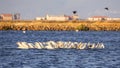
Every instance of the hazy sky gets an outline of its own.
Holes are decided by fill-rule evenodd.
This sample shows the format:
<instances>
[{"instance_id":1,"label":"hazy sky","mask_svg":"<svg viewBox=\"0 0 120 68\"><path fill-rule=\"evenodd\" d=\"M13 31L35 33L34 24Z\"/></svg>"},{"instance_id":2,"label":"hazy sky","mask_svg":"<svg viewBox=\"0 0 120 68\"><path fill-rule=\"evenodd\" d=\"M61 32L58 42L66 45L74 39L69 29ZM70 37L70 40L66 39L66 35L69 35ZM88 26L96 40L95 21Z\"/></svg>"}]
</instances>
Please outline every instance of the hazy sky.
<instances>
[{"instance_id":1,"label":"hazy sky","mask_svg":"<svg viewBox=\"0 0 120 68\"><path fill-rule=\"evenodd\" d=\"M76 10L77 11L79 16L83 19L83 18L87 18L91 16L102 15L112 17L120 17L120 0L0 0L0 14L3 13L19 13L21 14L21 18L24 19L34 19L36 17L41 16L45 16L46 14L55 15L60 15L64 14L68 15L72 15L72 11ZM103 8L108 7L109 9L109 11L108 11Z\"/></svg>"}]
</instances>

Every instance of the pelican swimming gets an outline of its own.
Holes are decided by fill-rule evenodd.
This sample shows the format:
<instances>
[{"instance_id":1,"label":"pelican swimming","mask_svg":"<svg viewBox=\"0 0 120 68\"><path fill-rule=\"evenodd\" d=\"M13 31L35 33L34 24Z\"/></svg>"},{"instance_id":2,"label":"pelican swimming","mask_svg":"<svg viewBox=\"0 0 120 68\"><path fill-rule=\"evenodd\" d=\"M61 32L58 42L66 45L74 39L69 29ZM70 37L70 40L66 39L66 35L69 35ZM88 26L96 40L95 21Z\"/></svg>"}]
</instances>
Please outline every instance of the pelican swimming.
<instances>
[{"instance_id":1,"label":"pelican swimming","mask_svg":"<svg viewBox=\"0 0 120 68\"><path fill-rule=\"evenodd\" d=\"M71 48L78 49L104 49L105 47L103 43L99 43L95 44L97 43L93 43L87 42L89 43L75 42L69 42L71 41L67 42L59 41L57 42L53 41L50 41L46 42L39 42L31 43L23 42L19 42L15 43L18 45L18 48L23 49L32 49L30 48L34 49L32 48L37 49L57 49L61 48L66 49L73 49Z\"/></svg>"}]
</instances>

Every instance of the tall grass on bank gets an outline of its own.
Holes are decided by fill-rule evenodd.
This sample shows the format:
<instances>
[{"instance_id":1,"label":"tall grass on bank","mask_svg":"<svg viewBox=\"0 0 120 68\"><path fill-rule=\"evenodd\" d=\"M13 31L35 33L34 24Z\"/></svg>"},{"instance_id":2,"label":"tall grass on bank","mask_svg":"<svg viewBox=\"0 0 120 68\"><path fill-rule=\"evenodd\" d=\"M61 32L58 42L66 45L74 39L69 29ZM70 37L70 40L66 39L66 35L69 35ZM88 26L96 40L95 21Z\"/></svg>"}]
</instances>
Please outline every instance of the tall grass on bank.
<instances>
[{"instance_id":1,"label":"tall grass on bank","mask_svg":"<svg viewBox=\"0 0 120 68\"><path fill-rule=\"evenodd\" d=\"M88 31L89 29L89 27L85 25L81 24L81 25L77 27L77 30L82 31Z\"/></svg>"},{"instance_id":2,"label":"tall grass on bank","mask_svg":"<svg viewBox=\"0 0 120 68\"><path fill-rule=\"evenodd\" d=\"M0 30L48 30L57 31L61 31L66 30L64 31L68 30L67 31L75 30L86 31L90 30L94 31L92 30L97 31L102 31L100 30L105 31L120 31L120 21L0 21Z\"/></svg>"}]
</instances>

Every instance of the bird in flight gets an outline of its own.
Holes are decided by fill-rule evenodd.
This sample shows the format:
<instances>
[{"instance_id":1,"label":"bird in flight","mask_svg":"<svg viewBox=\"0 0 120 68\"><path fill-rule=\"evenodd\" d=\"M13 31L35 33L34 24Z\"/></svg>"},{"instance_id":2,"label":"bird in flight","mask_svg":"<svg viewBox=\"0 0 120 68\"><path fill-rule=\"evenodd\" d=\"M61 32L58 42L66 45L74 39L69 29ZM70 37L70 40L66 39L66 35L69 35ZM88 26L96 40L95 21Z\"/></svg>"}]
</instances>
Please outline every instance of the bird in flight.
<instances>
[{"instance_id":1,"label":"bird in flight","mask_svg":"<svg viewBox=\"0 0 120 68\"><path fill-rule=\"evenodd\" d=\"M77 12L78 11L73 11L73 14L76 14Z\"/></svg>"},{"instance_id":2,"label":"bird in flight","mask_svg":"<svg viewBox=\"0 0 120 68\"><path fill-rule=\"evenodd\" d=\"M107 7L103 8L106 10L109 10L109 8Z\"/></svg>"}]
</instances>

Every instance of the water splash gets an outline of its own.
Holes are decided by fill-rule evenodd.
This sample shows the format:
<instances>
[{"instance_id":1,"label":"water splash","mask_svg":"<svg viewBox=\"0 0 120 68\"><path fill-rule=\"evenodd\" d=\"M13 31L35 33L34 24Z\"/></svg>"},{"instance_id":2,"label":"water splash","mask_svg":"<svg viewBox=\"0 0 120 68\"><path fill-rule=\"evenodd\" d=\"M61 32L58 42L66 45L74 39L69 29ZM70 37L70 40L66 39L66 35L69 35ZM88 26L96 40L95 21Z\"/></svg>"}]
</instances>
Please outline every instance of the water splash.
<instances>
[{"instance_id":1,"label":"water splash","mask_svg":"<svg viewBox=\"0 0 120 68\"><path fill-rule=\"evenodd\" d=\"M23 42L17 42L18 48L23 49L32 49L30 48L35 49L61 49L59 48L68 49L101 49L105 48L104 44L102 43L92 43L88 42L90 43L75 42L72 42L68 41L70 42L57 41L58 42L53 41L49 41L47 42L37 42L33 43Z\"/></svg>"}]
</instances>

